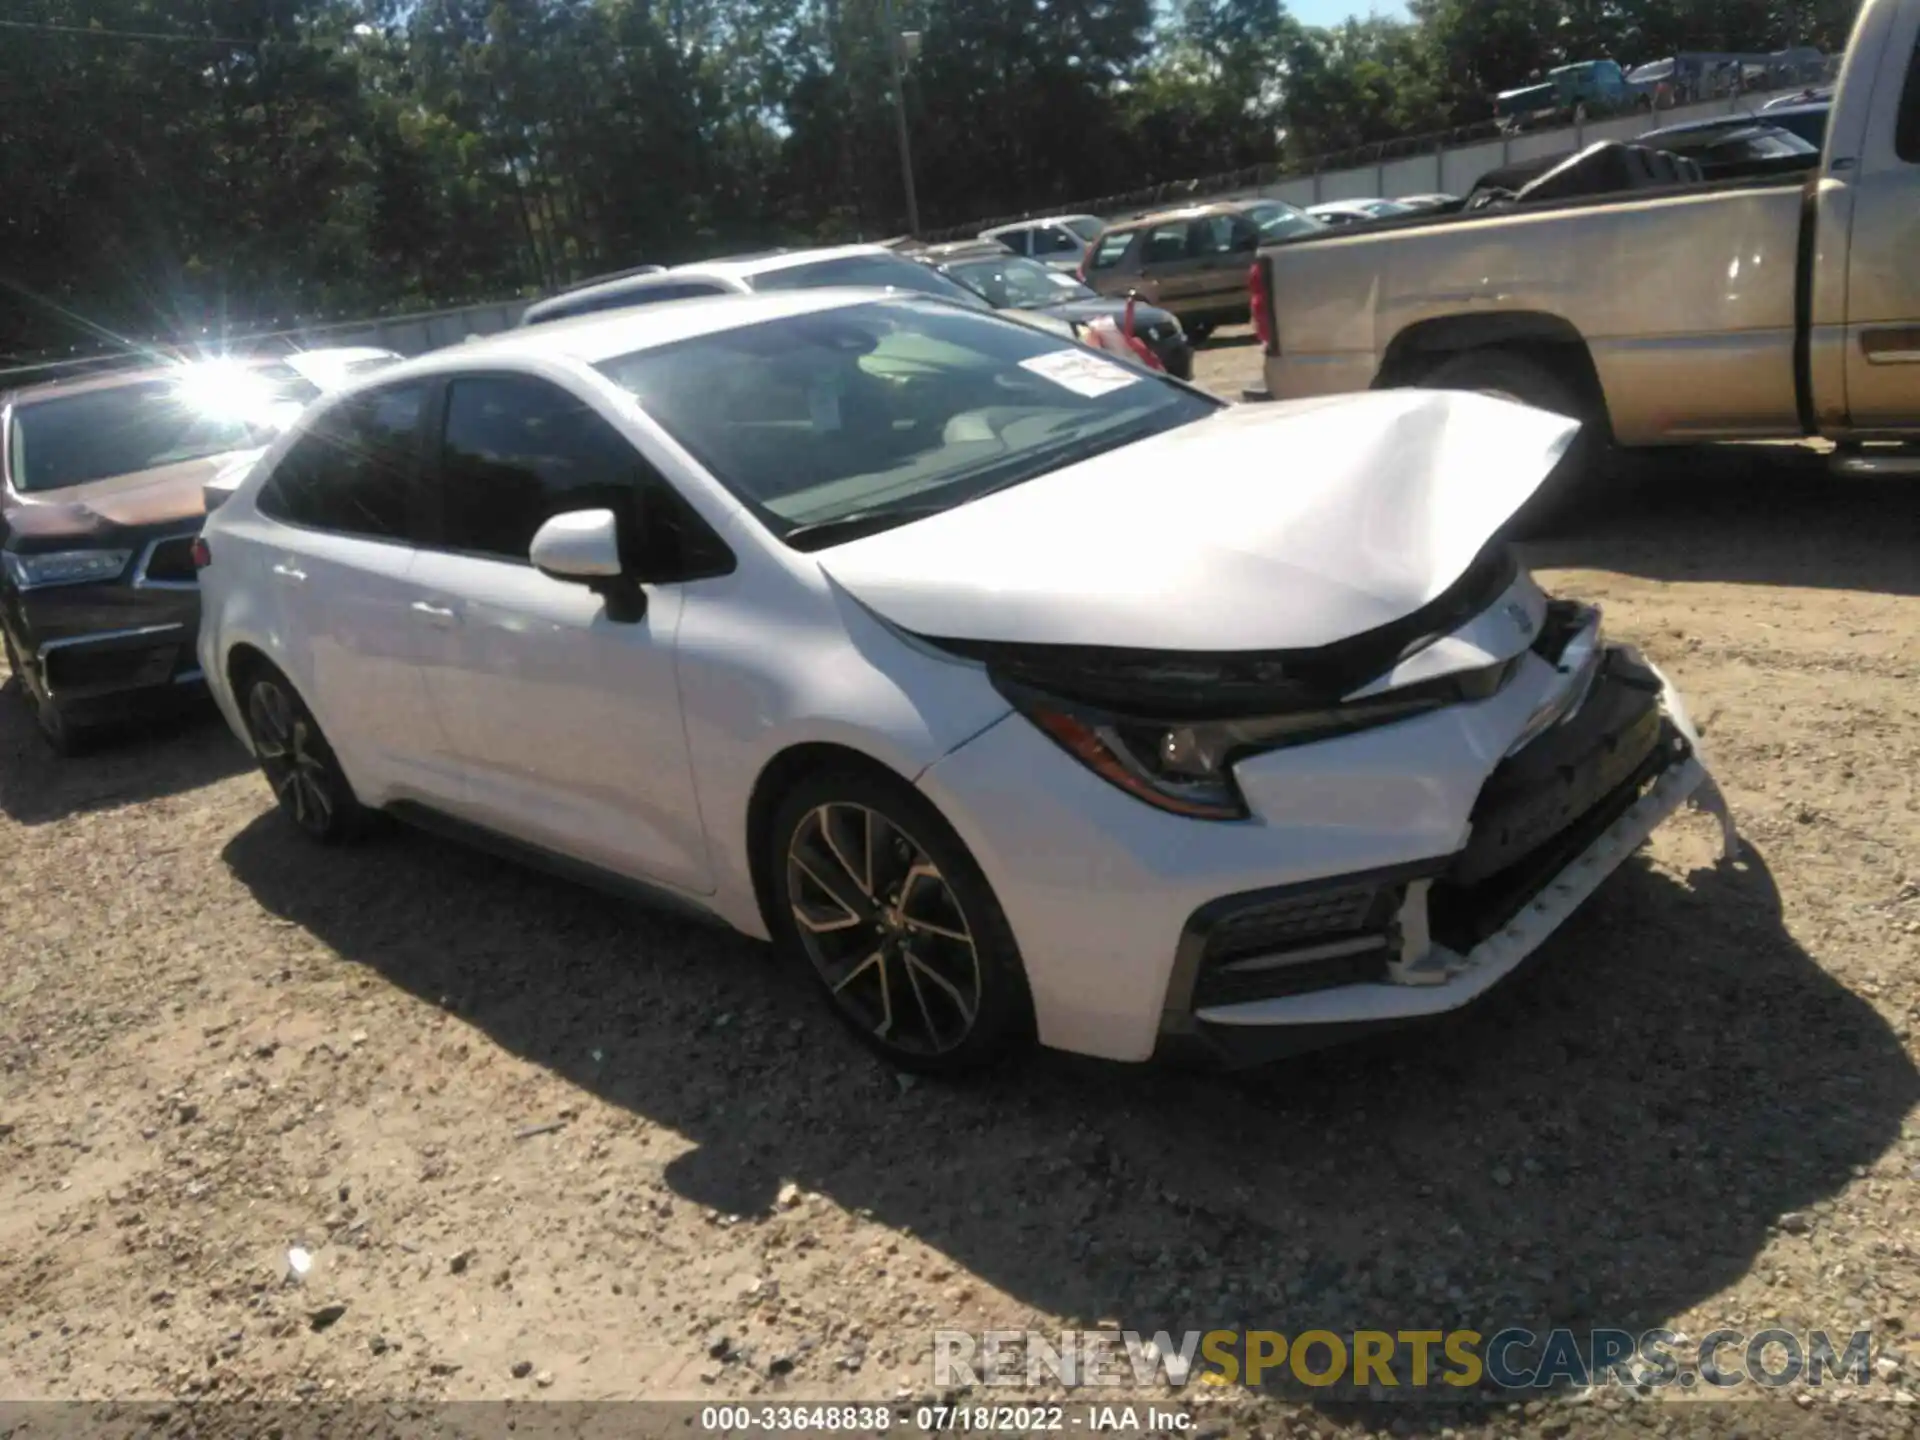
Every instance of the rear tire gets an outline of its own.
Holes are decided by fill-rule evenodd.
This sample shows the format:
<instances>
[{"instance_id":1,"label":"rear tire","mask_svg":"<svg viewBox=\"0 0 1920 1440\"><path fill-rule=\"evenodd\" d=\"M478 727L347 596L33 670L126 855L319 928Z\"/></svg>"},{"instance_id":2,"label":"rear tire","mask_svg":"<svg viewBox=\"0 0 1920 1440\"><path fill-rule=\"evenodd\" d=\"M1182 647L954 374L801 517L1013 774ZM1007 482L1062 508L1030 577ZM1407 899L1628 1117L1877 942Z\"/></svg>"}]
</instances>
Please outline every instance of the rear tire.
<instances>
[{"instance_id":1,"label":"rear tire","mask_svg":"<svg viewBox=\"0 0 1920 1440\"><path fill-rule=\"evenodd\" d=\"M373 814L360 804L316 720L285 677L269 666L260 663L243 674L237 687L256 755L282 812L304 836L320 844L342 844L361 838L369 830Z\"/></svg>"},{"instance_id":2,"label":"rear tire","mask_svg":"<svg viewBox=\"0 0 1920 1440\"><path fill-rule=\"evenodd\" d=\"M1529 406L1580 421L1581 427L1559 464L1517 514L1509 528L1514 534L1535 533L1566 517L1572 505L1603 468L1612 448L1603 414L1559 368L1527 352L1499 347L1489 347L1459 353L1412 382L1423 388L1477 392Z\"/></svg>"},{"instance_id":3,"label":"rear tire","mask_svg":"<svg viewBox=\"0 0 1920 1440\"><path fill-rule=\"evenodd\" d=\"M781 801L769 830L770 921L776 945L811 969L831 1010L862 1042L898 1068L937 1075L976 1070L1001 1060L1034 1042L1032 1003L1023 964L1005 915L964 844L926 799L902 781L856 766L835 766L804 777Z\"/></svg>"}]
</instances>

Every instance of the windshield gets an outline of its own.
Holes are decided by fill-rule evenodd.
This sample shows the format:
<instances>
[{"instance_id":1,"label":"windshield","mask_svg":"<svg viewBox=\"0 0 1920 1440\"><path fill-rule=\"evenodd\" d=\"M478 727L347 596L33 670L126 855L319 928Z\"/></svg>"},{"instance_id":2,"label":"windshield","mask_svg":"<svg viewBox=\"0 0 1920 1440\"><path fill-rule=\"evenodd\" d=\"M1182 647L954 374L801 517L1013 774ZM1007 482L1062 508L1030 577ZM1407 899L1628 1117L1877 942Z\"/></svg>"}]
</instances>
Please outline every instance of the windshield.
<instances>
[{"instance_id":1,"label":"windshield","mask_svg":"<svg viewBox=\"0 0 1920 1440\"><path fill-rule=\"evenodd\" d=\"M244 383L252 378L238 371L216 377L201 375L146 381L21 405L13 411L9 437L9 471L13 488L20 494L53 490L267 444L280 418L274 407L283 402L269 382Z\"/></svg>"},{"instance_id":2,"label":"windshield","mask_svg":"<svg viewBox=\"0 0 1920 1440\"><path fill-rule=\"evenodd\" d=\"M1090 243L1099 237L1105 227L1103 222L1096 217L1088 216L1077 216L1064 218L1060 223L1084 241Z\"/></svg>"},{"instance_id":3,"label":"windshield","mask_svg":"<svg viewBox=\"0 0 1920 1440\"><path fill-rule=\"evenodd\" d=\"M597 368L637 397L649 414L778 535L803 549L830 542L832 522L849 521L874 529L911 520L1214 413L1220 403L1130 365L1016 323L915 300L861 304L719 331L603 362Z\"/></svg>"},{"instance_id":4,"label":"windshield","mask_svg":"<svg viewBox=\"0 0 1920 1440\"><path fill-rule=\"evenodd\" d=\"M948 274L981 296L993 307L1025 309L1096 297L1096 293L1070 276L1025 258L1011 255L953 262L945 267Z\"/></svg>"},{"instance_id":5,"label":"windshield","mask_svg":"<svg viewBox=\"0 0 1920 1440\"><path fill-rule=\"evenodd\" d=\"M985 308L983 300L965 287L921 263L889 255L857 255L794 265L751 276L748 281L756 291L775 291L846 286L923 293L959 302L974 308Z\"/></svg>"},{"instance_id":6,"label":"windshield","mask_svg":"<svg viewBox=\"0 0 1920 1440\"><path fill-rule=\"evenodd\" d=\"M1411 207L1400 203L1383 199L1365 202L1361 202L1361 208L1373 216L1382 218L1410 213Z\"/></svg>"},{"instance_id":7,"label":"windshield","mask_svg":"<svg viewBox=\"0 0 1920 1440\"><path fill-rule=\"evenodd\" d=\"M1245 213L1258 226L1262 243L1325 229L1323 223L1304 211L1283 202L1268 201L1248 205Z\"/></svg>"}]
</instances>

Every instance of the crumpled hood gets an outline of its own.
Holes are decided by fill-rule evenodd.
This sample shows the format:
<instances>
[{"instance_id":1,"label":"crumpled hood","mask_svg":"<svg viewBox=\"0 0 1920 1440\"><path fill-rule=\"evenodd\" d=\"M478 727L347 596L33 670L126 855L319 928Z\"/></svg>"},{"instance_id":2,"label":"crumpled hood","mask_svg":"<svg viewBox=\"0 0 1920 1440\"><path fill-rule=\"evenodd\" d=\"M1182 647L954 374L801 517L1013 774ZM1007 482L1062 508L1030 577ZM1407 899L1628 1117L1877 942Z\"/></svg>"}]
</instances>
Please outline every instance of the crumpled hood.
<instances>
[{"instance_id":1,"label":"crumpled hood","mask_svg":"<svg viewBox=\"0 0 1920 1440\"><path fill-rule=\"evenodd\" d=\"M234 457L226 453L22 497L7 507L7 529L28 549L35 540L108 538L116 532L190 521L205 514L201 486Z\"/></svg>"},{"instance_id":2,"label":"crumpled hood","mask_svg":"<svg viewBox=\"0 0 1920 1440\"><path fill-rule=\"evenodd\" d=\"M877 613L915 634L960 640L1217 652L1312 649L1403 619L1448 591L1552 470L1578 428L1574 421L1475 393L1392 390L1291 402L1230 407L1209 418L928 518L817 553L825 573Z\"/></svg>"}]
</instances>

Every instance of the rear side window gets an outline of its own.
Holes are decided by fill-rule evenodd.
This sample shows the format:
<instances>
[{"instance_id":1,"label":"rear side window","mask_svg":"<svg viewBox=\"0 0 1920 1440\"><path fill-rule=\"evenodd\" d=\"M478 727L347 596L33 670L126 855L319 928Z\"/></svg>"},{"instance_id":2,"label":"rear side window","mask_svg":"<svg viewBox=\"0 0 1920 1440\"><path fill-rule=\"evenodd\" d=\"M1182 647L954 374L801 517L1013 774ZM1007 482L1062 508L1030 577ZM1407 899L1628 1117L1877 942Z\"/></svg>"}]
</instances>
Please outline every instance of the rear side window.
<instances>
[{"instance_id":1,"label":"rear side window","mask_svg":"<svg viewBox=\"0 0 1920 1440\"><path fill-rule=\"evenodd\" d=\"M1143 262L1149 264L1175 262L1186 258L1188 251L1188 226L1185 221L1155 227L1148 234Z\"/></svg>"},{"instance_id":2,"label":"rear side window","mask_svg":"<svg viewBox=\"0 0 1920 1440\"><path fill-rule=\"evenodd\" d=\"M1035 232L1034 255L1048 255L1078 253L1084 245L1068 231L1061 227L1049 227Z\"/></svg>"},{"instance_id":3,"label":"rear side window","mask_svg":"<svg viewBox=\"0 0 1920 1440\"><path fill-rule=\"evenodd\" d=\"M440 517L436 539L439 547L528 565L532 537L546 520L569 511L605 508L619 517L632 562L644 564L650 576L687 578L731 568L722 544L623 435L576 396L546 381L520 376L470 376L449 383L437 478ZM637 553L643 536L647 555Z\"/></svg>"},{"instance_id":4,"label":"rear side window","mask_svg":"<svg viewBox=\"0 0 1920 1440\"><path fill-rule=\"evenodd\" d=\"M1194 221L1190 229L1191 243L1191 253L1196 256L1208 256L1228 252L1232 247L1234 229L1231 215L1221 214L1203 217Z\"/></svg>"},{"instance_id":5,"label":"rear side window","mask_svg":"<svg viewBox=\"0 0 1920 1440\"><path fill-rule=\"evenodd\" d=\"M1920 163L1920 44L1916 44L1915 52L1910 56L1896 123L1895 145L1897 157L1909 163Z\"/></svg>"},{"instance_id":6,"label":"rear side window","mask_svg":"<svg viewBox=\"0 0 1920 1440\"><path fill-rule=\"evenodd\" d=\"M999 233L994 238L1017 254L1028 255L1032 253L1031 241L1033 233L1029 230L1023 229Z\"/></svg>"},{"instance_id":7,"label":"rear side window","mask_svg":"<svg viewBox=\"0 0 1920 1440\"><path fill-rule=\"evenodd\" d=\"M331 408L288 450L261 491L257 508L272 518L304 527L380 540L411 542L421 530L419 471L422 419L426 409L427 385L414 383L370 391Z\"/></svg>"},{"instance_id":8,"label":"rear side window","mask_svg":"<svg viewBox=\"0 0 1920 1440\"><path fill-rule=\"evenodd\" d=\"M1137 232L1131 231L1108 231L1099 241L1089 262L1089 268L1094 270L1110 268L1118 264L1131 246Z\"/></svg>"}]
</instances>

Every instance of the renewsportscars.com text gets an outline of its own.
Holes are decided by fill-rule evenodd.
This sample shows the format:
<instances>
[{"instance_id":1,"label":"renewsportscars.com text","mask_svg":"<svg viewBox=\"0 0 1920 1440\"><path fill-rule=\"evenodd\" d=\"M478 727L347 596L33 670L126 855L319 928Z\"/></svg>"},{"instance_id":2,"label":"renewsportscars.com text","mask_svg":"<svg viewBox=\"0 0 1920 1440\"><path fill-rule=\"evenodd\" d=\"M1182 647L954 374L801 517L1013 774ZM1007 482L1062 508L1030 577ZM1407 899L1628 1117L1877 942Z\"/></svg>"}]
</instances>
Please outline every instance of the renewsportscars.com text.
<instances>
[{"instance_id":1,"label":"renewsportscars.com text","mask_svg":"<svg viewBox=\"0 0 1920 1440\"><path fill-rule=\"evenodd\" d=\"M1621 1386L1637 1390L1725 1392L1751 1386L1775 1388L1796 1384L1868 1386L1872 1379L1872 1344L1868 1331L1715 1330L1695 1339L1671 1330L1555 1329L1540 1334L1516 1327L1492 1331L1422 1329L1283 1332L1221 1329L1178 1334L1109 1330L1052 1332L942 1330L934 1332L932 1382L939 1387L966 1385L1029 1388L1050 1384L1072 1387L1295 1386L1431 1393Z\"/></svg>"}]
</instances>

